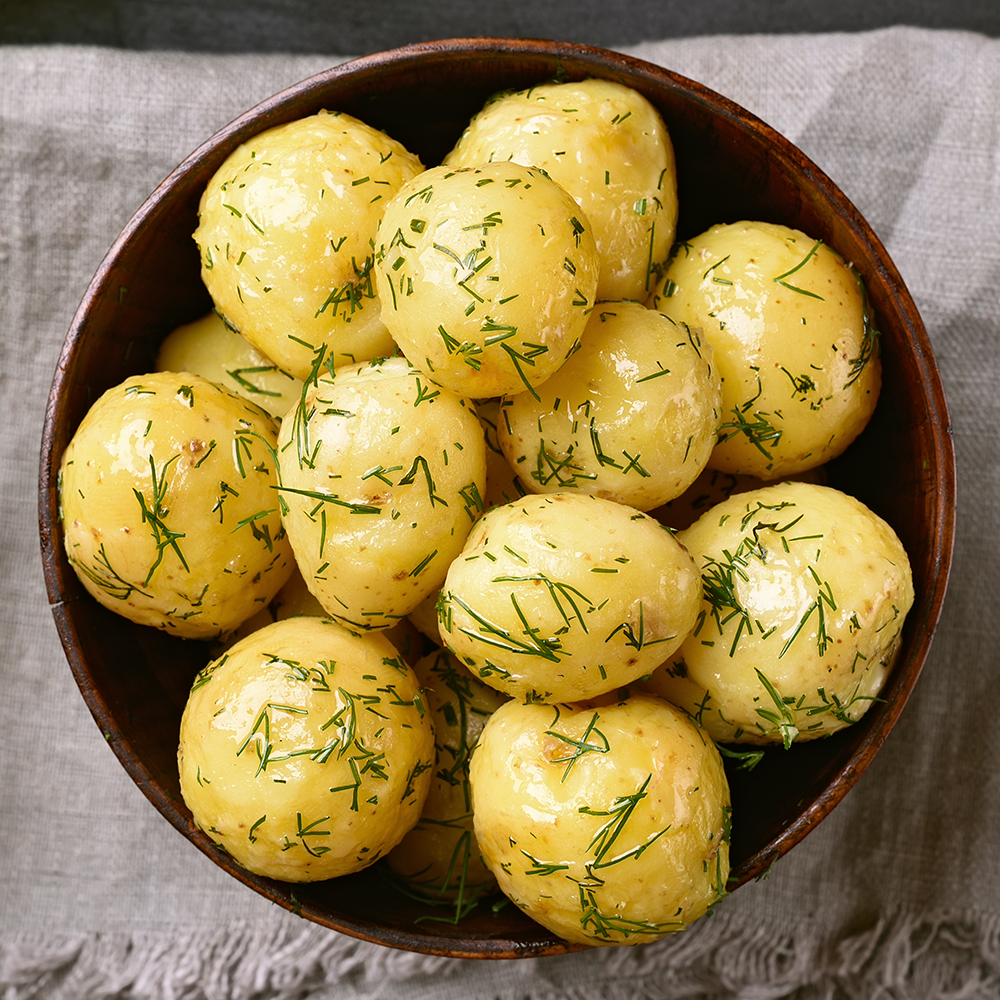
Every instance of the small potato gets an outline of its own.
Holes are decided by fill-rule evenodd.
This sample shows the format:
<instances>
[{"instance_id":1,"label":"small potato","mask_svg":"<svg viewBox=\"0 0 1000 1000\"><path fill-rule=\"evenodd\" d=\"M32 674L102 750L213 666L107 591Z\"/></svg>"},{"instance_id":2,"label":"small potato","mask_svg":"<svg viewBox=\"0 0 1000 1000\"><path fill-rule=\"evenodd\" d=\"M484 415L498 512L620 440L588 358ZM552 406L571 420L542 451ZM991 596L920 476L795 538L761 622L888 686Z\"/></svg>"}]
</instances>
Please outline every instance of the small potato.
<instances>
[{"instance_id":1,"label":"small potato","mask_svg":"<svg viewBox=\"0 0 1000 1000\"><path fill-rule=\"evenodd\" d=\"M682 930L724 895L729 867L730 794L718 750L684 714L656 697L636 694L623 701L551 706L509 702L492 714L473 756L471 772L476 835L485 861L498 880L501 890L532 918L566 940L587 945L639 944Z\"/></svg>"},{"instance_id":2,"label":"small potato","mask_svg":"<svg viewBox=\"0 0 1000 1000\"><path fill-rule=\"evenodd\" d=\"M462 916L469 905L485 893L495 890L497 882L482 861L473 830L473 818L469 770L470 756L488 718L507 699L474 677L447 650L437 649L413 664L435 728L435 772L420 821L387 857L388 866L414 889L429 896L456 900L457 914Z\"/></svg>"},{"instance_id":3,"label":"small potato","mask_svg":"<svg viewBox=\"0 0 1000 1000\"><path fill-rule=\"evenodd\" d=\"M385 324L409 360L439 383L470 399L531 391L557 370L576 347L594 302L598 270L597 248L586 215L561 187L540 172L511 163L495 163L471 169L432 168L403 187L387 207L380 228L376 253L377 279Z\"/></svg>"},{"instance_id":4,"label":"small potato","mask_svg":"<svg viewBox=\"0 0 1000 1000\"><path fill-rule=\"evenodd\" d=\"M907 555L891 527L857 500L829 487L797 482L788 482L737 495L715 506L679 535L701 570L704 596L696 627L678 651L650 679L651 688L692 714L713 738L721 742L785 745L828 735L858 720L878 697L898 651L904 620L915 597Z\"/></svg>"},{"instance_id":5,"label":"small potato","mask_svg":"<svg viewBox=\"0 0 1000 1000\"><path fill-rule=\"evenodd\" d=\"M535 493L581 491L647 511L683 493L705 467L716 443L721 413L721 385L712 364L712 350L692 331L675 325L660 314L635 302L600 303L592 315L579 349L534 395L523 393L503 400L497 434L503 453L522 481Z\"/></svg>"},{"instance_id":6,"label":"small potato","mask_svg":"<svg viewBox=\"0 0 1000 1000\"><path fill-rule=\"evenodd\" d=\"M137 623L156 627L185 638L212 639L226 635L267 605L292 572L294 558L279 516L273 453L277 430L271 417L260 408L191 373L164 373L132 377L102 395L84 418L64 454L61 469L61 510L67 556L85 588L103 605Z\"/></svg>"},{"instance_id":7,"label":"small potato","mask_svg":"<svg viewBox=\"0 0 1000 1000\"><path fill-rule=\"evenodd\" d=\"M504 455L499 443L500 399L491 399L477 403L477 410L484 432L486 446L487 472L486 492L484 498L484 510L517 500L531 492L525 485Z\"/></svg>"},{"instance_id":8,"label":"small potato","mask_svg":"<svg viewBox=\"0 0 1000 1000\"><path fill-rule=\"evenodd\" d=\"M694 625L700 602L697 571L689 555L659 523L634 509L589 495L563 494L530 497L490 510L475 525L460 556L451 565L438 604L441 639L464 665L490 685L513 696L547 702L589 699L625 685L650 672L677 648Z\"/></svg>"},{"instance_id":9,"label":"small potato","mask_svg":"<svg viewBox=\"0 0 1000 1000\"><path fill-rule=\"evenodd\" d=\"M197 825L242 866L257 874L297 883L330 878L362 870L392 849L418 819L428 791L433 763L433 730L414 674L383 635L355 637L328 619L304 616L274 623L242 641L197 674L181 721L178 757L181 791Z\"/></svg>"},{"instance_id":10,"label":"small potato","mask_svg":"<svg viewBox=\"0 0 1000 1000\"><path fill-rule=\"evenodd\" d=\"M716 226L691 241L680 244L649 304L675 321L699 332L715 348L715 363L722 378L723 414L718 444L709 462L711 468L773 480L816 467L841 454L865 427L875 407L881 382L878 340L860 276L829 247L799 231L771 223L743 222Z\"/></svg>"},{"instance_id":11,"label":"small potato","mask_svg":"<svg viewBox=\"0 0 1000 1000\"><path fill-rule=\"evenodd\" d=\"M399 356L337 369L332 376L311 379L299 405L284 419L279 437L282 515L304 581L327 613L352 630L384 629L393 625L441 585L450 562L461 550L472 523L482 509L485 484L485 448L482 429L471 404L428 380Z\"/></svg>"},{"instance_id":12,"label":"small potato","mask_svg":"<svg viewBox=\"0 0 1000 1000\"><path fill-rule=\"evenodd\" d=\"M200 319L177 328L169 334L160 347L155 367L156 371L193 372L255 403L279 420L301 394L301 382L286 374L236 332L228 327L218 314L211 312Z\"/></svg>"},{"instance_id":13,"label":"small potato","mask_svg":"<svg viewBox=\"0 0 1000 1000\"><path fill-rule=\"evenodd\" d=\"M393 139L348 115L326 111L270 129L237 148L223 163L202 194L195 240L201 253L202 277L221 315L251 343L293 377L306 379L320 350L334 366L392 353L392 342L382 321L372 273L372 242L385 205L400 186L423 169L419 160Z\"/></svg>"},{"instance_id":14,"label":"small potato","mask_svg":"<svg viewBox=\"0 0 1000 1000\"><path fill-rule=\"evenodd\" d=\"M476 116L445 161L448 166L473 167L488 161L510 161L543 169L576 200L591 221L600 258L598 300L645 299L651 291L656 269L665 262L674 239L677 219L676 169L671 139L657 110L640 93L614 81L591 79L578 82L548 84L494 98Z\"/></svg>"}]
</instances>

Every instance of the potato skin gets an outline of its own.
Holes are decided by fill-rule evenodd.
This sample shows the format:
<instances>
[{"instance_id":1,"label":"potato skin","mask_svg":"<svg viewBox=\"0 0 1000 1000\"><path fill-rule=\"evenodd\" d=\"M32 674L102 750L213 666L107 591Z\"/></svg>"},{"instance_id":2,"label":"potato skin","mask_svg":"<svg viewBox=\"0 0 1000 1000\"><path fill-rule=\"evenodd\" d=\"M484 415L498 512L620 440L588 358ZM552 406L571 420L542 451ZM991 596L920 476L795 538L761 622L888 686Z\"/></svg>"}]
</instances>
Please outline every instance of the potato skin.
<instances>
[{"instance_id":1,"label":"potato skin","mask_svg":"<svg viewBox=\"0 0 1000 1000\"><path fill-rule=\"evenodd\" d=\"M594 495L647 511L680 495L703 470L715 447L721 414L721 384L712 364L712 349L691 330L677 326L661 314L634 302L603 302L594 309L578 351L532 395L524 393L504 399L497 424L499 444L519 479L534 493L576 491Z\"/></svg>"},{"instance_id":2,"label":"potato skin","mask_svg":"<svg viewBox=\"0 0 1000 1000\"><path fill-rule=\"evenodd\" d=\"M532 390L559 368L576 347L593 306L598 274L597 252L589 221L569 195L541 172L510 163L494 163L470 169L432 168L405 185L387 206L380 228L376 253L377 279L385 323L407 358L437 382L464 396L478 399Z\"/></svg>"},{"instance_id":3,"label":"potato skin","mask_svg":"<svg viewBox=\"0 0 1000 1000\"><path fill-rule=\"evenodd\" d=\"M301 382L288 376L240 335L228 327L218 314L211 312L199 319L174 329L161 344L155 367L156 371L193 372L258 405L279 420L300 395Z\"/></svg>"},{"instance_id":4,"label":"potato skin","mask_svg":"<svg viewBox=\"0 0 1000 1000\"><path fill-rule=\"evenodd\" d=\"M485 861L497 877L501 890L536 921L568 941L590 945L638 944L681 930L724 895L729 869L730 796L721 758L713 743L681 712L654 696L635 694L623 701L551 706L511 702L499 708L489 720L473 756L471 772L476 833Z\"/></svg>"},{"instance_id":5,"label":"potato skin","mask_svg":"<svg viewBox=\"0 0 1000 1000\"><path fill-rule=\"evenodd\" d=\"M327 619L304 616L274 623L240 642L197 674L181 722L178 758L182 795L199 827L242 866L257 874L294 882L332 878L363 869L388 852L417 821L429 788L433 758L433 730L414 674L383 635L356 637Z\"/></svg>"},{"instance_id":6,"label":"potato skin","mask_svg":"<svg viewBox=\"0 0 1000 1000\"><path fill-rule=\"evenodd\" d=\"M216 306L227 321L266 356L296 378L305 379L320 347L335 365L357 362L392 352L392 342L382 321L372 274L372 241L386 203L399 187L423 168L419 160L396 141L347 114L325 112L269 129L232 151L207 186L199 205L199 225L194 234L201 256L203 278Z\"/></svg>"},{"instance_id":7,"label":"potato skin","mask_svg":"<svg viewBox=\"0 0 1000 1000\"><path fill-rule=\"evenodd\" d=\"M129 378L100 397L82 421L63 455L60 478L61 511L67 557L87 591L106 607L139 624L150 625L185 638L212 639L224 636L266 606L293 570L293 555L280 520L276 493L277 471L272 457L277 431L271 417L258 407L191 373L155 373Z\"/></svg>"},{"instance_id":8,"label":"potato skin","mask_svg":"<svg viewBox=\"0 0 1000 1000\"><path fill-rule=\"evenodd\" d=\"M283 421L279 437L282 515L304 581L328 614L355 631L390 628L441 585L449 564L462 548L469 529L481 510L486 477L483 432L471 403L428 380L399 356L336 369L334 375L310 380L299 405Z\"/></svg>"},{"instance_id":9,"label":"potato skin","mask_svg":"<svg viewBox=\"0 0 1000 1000\"><path fill-rule=\"evenodd\" d=\"M449 166L473 167L486 162L512 160L525 166L542 168L579 203L593 227L600 261L598 300L645 299L651 291L657 269L665 262L674 239L678 211L674 153L669 134L657 110L640 93L614 81L590 79L577 82L547 84L493 98L474 118L444 162Z\"/></svg>"},{"instance_id":10,"label":"potato skin","mask_svg":"<svg viewBox=\"0 0 1000 1000\"><path fill-rule=\"evenodd\" d=\"M715 350L715 362L723 382L723 413L719 442L709 461L710 468L772 480L817 467L842 453L864 428L875 407L882 379L877 339L860 276L829 247L797 230L760 221L716 226L688 242L679 245L649 304L678 323L699 331Z\"/></svg>"},{"instance_id":11,"label":"potato skin","mask_svg":"<svg viewBox=\"0 0 1000 1000\"><path fill-rule=\"evenodd\" d=\"M693 561L665 527L635 509L591 496L562 493L525 498L490 510L474 526L461 553L451 565L438 603L441 639L469 669L487 683L514 697L550 702L592 698L625 685L649 673L678 647L694 624L700 602L697 571Z\"/></svg>"},{"instance_id":12,"label":"potato skin","mask_svg":"<svg viewBox=\"0 0 1000 1000\"><path fill-rule=\"evenodd\" d=\"M709 510L678 536L691 552L702 573L704 596L697 626L681 647L651 678L649 687L695 716L708 733L719 742L784 745L825 736L859 720L879 694L898 652L903 623L915 597L907 554L891 527L857 500L827 486L788 482L733 496Z\"/></svg>"},{"instance_id":13,"label":"potato skin","mask_svg":"<svg viewBox=\"0 0 1000 1000\"><path fill-rule=\"evenodd\" d=\"M474 899L497 888L494 877L482 861L474 833L469 767L472 752L488 718L507 698L470 674L450 652L438 647L413 665L433 721L435 736L435 767L428 797L418 823L387 857L387 865L416 891L435 898L455 899L459 915Z\"/></svg>"}]
</instances>

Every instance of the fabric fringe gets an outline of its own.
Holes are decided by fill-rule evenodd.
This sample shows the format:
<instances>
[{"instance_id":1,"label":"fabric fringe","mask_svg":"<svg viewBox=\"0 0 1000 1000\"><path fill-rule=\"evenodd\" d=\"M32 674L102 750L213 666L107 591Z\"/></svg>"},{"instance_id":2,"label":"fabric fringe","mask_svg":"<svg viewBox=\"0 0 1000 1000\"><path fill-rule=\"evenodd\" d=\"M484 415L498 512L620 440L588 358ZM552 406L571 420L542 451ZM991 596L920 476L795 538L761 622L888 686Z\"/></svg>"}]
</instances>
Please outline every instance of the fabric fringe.
<instances>
[{"instance_id":1,"label":"fabric fringe","mask_svg":"<svg viewBox=\"0 0 1000 1000\"><path fill-rule=\"evenodd\" d=\"M996 1000L1000 995L1000 915L945 912L921 916L900 912L883 917L871 927L836 942L823 941L807 924L792 930L736 922L720 912L687 933L645 947L600 949L553 959L529 959L517 964L516 986L502 992L478 993L471 980L462 995L472 1000L736 1000ZM402 952L350 938L311 924L295 924L268 931L231 927L170 940L153 934L126 936L86 935L55 941L40 935L23 935L0 940L0 997L7 1000L318 1000L340 996L396 996L452 979L452 990L477 963Z\"/></svg>"}]
</instances>

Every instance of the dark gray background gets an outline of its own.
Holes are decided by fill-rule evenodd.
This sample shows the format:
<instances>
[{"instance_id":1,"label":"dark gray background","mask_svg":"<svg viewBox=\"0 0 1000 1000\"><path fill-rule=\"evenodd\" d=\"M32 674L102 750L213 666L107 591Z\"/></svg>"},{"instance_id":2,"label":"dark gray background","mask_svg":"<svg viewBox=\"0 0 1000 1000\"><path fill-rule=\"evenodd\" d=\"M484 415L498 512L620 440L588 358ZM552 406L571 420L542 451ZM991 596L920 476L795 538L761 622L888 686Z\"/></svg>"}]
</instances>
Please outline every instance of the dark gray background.
<instances>
[{"instance_id":1,"label":"dark gray background","mask_svg":"<svg viewBox=\"0 0 1000 1000\"><path fill-rule=\"evenodd\" d=\"M364 54L408 43L448 37L495 36L551 38L602 46L624 46L647 40L721 34L857 31L901 24L934 28L962 28L1000 37L1000 0L618 0L336 0L26 0L0 0L0 44L93 44L139 50L164 49L222 53L259 52Z\"/></svg>"}]
</instances>

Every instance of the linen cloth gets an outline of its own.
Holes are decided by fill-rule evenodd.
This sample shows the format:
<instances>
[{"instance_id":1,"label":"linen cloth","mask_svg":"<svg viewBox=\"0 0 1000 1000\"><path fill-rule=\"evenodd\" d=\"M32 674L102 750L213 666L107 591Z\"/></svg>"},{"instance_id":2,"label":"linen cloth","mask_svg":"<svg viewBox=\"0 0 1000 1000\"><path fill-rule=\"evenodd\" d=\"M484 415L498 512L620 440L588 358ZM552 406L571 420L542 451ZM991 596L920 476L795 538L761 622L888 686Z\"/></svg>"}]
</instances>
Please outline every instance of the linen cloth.
<instances>
[{"instance_id":1,"label":"linen cloth","mask_svg":"<svg viewBox=\"0 0 1000 1000\"><path fill-rule=\"evenodd\" d=\"M249 998L461 997L467 1000L623 997L1000 997L1000 725L997 583L1000 542L1000 42L969 33L895 28L862 34L728 37L645 43L627 51L700 81L748 108L795 142L843 188L886 244L924 317L941 368L954 426L961 495L956 550L943 619L913 699L875 762L827 820L775 866L768 879L742 888L684 934L655 944L512 962L471 962L414 955L356 941L283 912L224 874L161 819L118 765L75 688L49 614L38 554L36 519L37 458L47 393L62 340L90 277L128 217L181 158L243 109L344 57L218 56L51 47L0 47L0 386L6 430L0 448L0 996L11 998Z\"/></svg>"}]
</instances>

